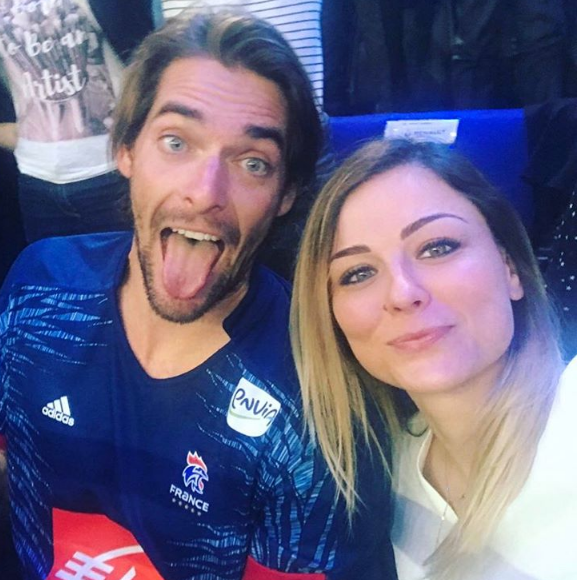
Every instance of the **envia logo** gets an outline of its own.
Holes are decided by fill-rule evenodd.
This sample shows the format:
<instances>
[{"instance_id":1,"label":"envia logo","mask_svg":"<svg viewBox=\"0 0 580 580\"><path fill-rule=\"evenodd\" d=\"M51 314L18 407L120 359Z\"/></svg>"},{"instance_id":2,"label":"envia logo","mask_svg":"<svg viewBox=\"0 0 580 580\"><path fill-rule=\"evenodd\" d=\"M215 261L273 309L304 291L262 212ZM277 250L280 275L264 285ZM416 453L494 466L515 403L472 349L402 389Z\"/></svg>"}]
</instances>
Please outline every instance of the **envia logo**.
<instances>
[{"instance_id":1,"label":"envia logo","mask_svg":"<svg viewBox=\"0 0 580 580\"><path fill-rule=\"evenodd\" d=\"M182 474L184 483L187 489L187 487L191 486L192 491L203 495L205 483L204 482L209 480L207 467L202 458L195 451L194 453L188 452L187 461L187 465Z\"/></svg>"},{"instance_id":2,"label":"envia logo","mask_svg":"<svg viewBox=\"0 0 580 580\"><path fill-rule=\"evenodd\" d=\"M227 424L233 429L243 434L253 437L258 437L265 433L280 410L281 404L269 394L244 378L239 381L231 399L227 415Z\"/></svg>"}]
</instances>

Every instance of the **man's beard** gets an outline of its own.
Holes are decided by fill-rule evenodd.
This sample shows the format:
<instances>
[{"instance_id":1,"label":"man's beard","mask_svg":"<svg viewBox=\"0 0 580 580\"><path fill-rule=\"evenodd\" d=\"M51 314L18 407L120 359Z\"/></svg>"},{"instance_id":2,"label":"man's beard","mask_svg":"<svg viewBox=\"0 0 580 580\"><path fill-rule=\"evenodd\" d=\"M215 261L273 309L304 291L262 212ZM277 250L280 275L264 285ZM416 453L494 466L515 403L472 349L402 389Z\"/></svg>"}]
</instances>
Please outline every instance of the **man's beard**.
<instances>
[{"instance_id":1,"label":"man's beard","mask_svg":"<svg viewBox=\"0 0 580 580\"><path fill-rule=\"evenodd\" d=\"M140 241L137 229L135 229L135 237L138 257L146 294L149 303L153 311L164 320L179 324L188 324L199 319L230 296L236 293L247 281L260 244L263 238L263 228L259 227L252 231L234 265L229 270L222 273L212 285L206 297L202 303L192 307L189 311L173 308L170 303L165 304L156 291L154 283L154 270L151 260L151 248L143 247Z\"/></svg>"}]
</instances>

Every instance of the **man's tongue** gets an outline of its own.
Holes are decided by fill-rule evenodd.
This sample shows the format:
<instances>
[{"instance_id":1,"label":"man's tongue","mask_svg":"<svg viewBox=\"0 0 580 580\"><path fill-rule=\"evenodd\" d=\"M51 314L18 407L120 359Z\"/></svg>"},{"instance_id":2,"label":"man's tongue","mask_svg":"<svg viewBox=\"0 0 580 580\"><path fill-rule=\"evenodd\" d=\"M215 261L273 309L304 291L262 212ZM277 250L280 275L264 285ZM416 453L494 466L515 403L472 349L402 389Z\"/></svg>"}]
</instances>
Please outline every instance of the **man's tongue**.
<instances>
[{"instance_id":1,"label":"man's tongue","mask_svg":"<svg viewBox=\"0 0 580 580\"><path fill-rule=\"evenodd\" d=\"M174 233L169 236L166 243L163 265L163 282L166 290L173 298L185 300L194 297L199 290L205 285L213 266L219 257L220 249L216 243L203 241L192 244L182 235Z\"/></svg>"}]
</instances>

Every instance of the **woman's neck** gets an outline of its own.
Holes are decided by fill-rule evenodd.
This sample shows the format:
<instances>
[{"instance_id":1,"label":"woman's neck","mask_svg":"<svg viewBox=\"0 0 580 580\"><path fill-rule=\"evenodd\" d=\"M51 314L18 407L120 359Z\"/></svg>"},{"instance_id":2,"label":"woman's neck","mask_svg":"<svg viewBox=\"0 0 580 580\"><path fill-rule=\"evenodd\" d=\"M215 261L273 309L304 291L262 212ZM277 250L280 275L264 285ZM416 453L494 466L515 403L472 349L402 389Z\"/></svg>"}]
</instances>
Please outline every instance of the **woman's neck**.
<instances>
[{"instance_id":1,"label":"woman's neck","mask_svg":"<svg viewBox=\"0 0 580 580\"><path fill-rule=\"evenodd\" d=\"M490 395L500 379L506 362L502 359L490 365L476 376L464 383L426 392L408 392L425 419L434 436L443 446L454 461L461 465L469 463L468 458L472 458L478 445L481 420L489 403Z\"/></svg>"},{"instance_id":2,"label":"woman's neck","mask_svg":"<svg viewBox=\"0 0 580 580\"><path fill-rule=\"evenodd\" d=\"M478 427L482 411L483 401L479 404L454 394L450 396L441 395L430 397L421 397L415 402L433 434L433 438L446 452L451 462L468 474L471 468L471 464L477 448L478 434Z\"/></svg>"},{"instance_id":3,"label":"woman's neck","mask_svg":"<svg viewBox=\"0 0 580 580\"><path fill-rule=\"evenodd\" d=\"M434 435L425 460L423 475L454 509L460 513L463 499L469 491L468 486L481 438L481 421L489 400L490 393L498 381L503 365L499 365L467 384L446 390L426 393L409 393Z\"/></svg>"}]
</instances>

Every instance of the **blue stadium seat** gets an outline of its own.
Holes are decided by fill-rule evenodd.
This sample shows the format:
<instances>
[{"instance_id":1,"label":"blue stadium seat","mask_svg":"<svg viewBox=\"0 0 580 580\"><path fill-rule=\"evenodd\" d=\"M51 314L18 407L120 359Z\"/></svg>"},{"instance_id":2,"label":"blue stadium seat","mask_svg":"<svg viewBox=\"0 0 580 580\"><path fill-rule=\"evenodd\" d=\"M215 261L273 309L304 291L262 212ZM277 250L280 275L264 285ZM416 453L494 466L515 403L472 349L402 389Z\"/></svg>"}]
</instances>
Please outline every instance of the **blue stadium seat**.
<instances>
[{"instance_id":1,"label":"blue stadium seat","mask_svg":"<svg viewBox=\"0 0 580 580\"><path fill-rule=\"evenodd\" d=\"M524 183L521 177L528 161L527 138L523 109L512 109L508 110L470 110L435 112L379 114L344 117L330 117L331 143L339 162L363 143L382 136L387 122L391 120L446 119L459 119L458 135L454 147L468 158L508 197L519 212L526 226L530 227L534 214L533 202L531 189Z\"/></svg>"}]
</instances>

